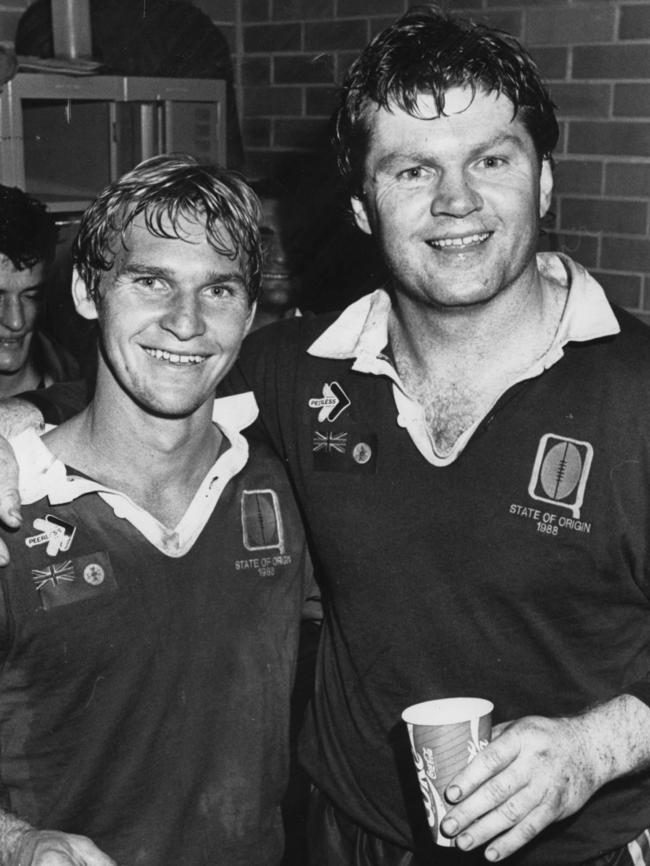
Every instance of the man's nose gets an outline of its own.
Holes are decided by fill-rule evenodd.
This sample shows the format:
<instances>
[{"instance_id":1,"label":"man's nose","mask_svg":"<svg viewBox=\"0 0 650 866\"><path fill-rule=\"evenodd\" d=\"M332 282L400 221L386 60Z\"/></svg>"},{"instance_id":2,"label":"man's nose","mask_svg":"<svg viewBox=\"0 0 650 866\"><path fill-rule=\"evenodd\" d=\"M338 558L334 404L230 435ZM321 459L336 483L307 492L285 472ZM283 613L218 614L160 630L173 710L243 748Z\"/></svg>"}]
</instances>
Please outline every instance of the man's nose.
<instances>
[{"instance_id":1,"label":"man's nose","mask_svg":"<svg viewBox=\"0 0 650 866\"><path fill-rule=\"evenodd\" d=\"M171 300L160 321L161 327L170 332L180 340L188 340L205 332L205 322L200 298L194 293L178 291Z\"/></svg>"},{"instance_id":2,"label":"man's nose","mask_svg":"<svg viewBox=\"0 0 650 866\"><path fill-rule=\"evenodd\" d=\"M482 204L482 198L470 179L462 169L443 171L435 187L431 205L431 214L436 215L443 215L458 217L463 217L481 208Z\"/></svg>"},{"instance_id":3,"label":"man's nose","mask_svg":"<svg viewBox=\"0 0 650 866\"><path fill-rule=\"evenodd\" d=\"M11 331L20 332L24 327L25 321L25 317L22 300L17 297L4 295L0 304L0 320L2 325Z\"/></svg>"}]
</instances>

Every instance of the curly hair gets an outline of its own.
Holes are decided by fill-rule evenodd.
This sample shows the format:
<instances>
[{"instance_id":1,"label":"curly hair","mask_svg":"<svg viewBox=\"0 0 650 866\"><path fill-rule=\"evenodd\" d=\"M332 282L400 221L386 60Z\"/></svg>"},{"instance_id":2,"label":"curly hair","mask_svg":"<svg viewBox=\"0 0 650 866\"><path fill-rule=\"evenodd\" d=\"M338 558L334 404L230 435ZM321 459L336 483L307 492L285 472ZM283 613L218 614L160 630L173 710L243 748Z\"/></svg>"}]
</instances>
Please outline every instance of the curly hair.
<instances>
[{"instance_id":1,"label":"curly hair","mask_svg":"<svg viewBox=\"0 0 650 866\"><path fill-rule=\"evenodd\" d=\"M40 262L51 263L54 257L58 232L54 217L47 210L44 204L16 187L0 186L0 253L6 256L17 270L25 270L33 267Z\"/></svg>"},{"instance_id":2,"label":"curly hair","mask_svg":"<svg viewBox=\"0 0 650 866\"><path fill-rule=\"evenodd\" d=\"M257 196L238 173L210 164L202 163L188 154L167 154L147 159L106 187L84 213L72 250L73 261L93 300L97 301L102 275L111 269L116 255L115 243L119 240L124 245L127 230L136 218L142 214L148 231L159 237L179 238L180 219L187 218L204 223L209 244L219 253L233 260L243 256L249 303L253 302L259 294L262 268L262 250L260 228L261 208Z\"/></svg>"},{"instance_id":3,"label":"curly hair","mask_svg":"<svg viewBox=\"0 0 650 866\"><path fill-rule=\"evenodd\" d=\"M360 192L369 133L369 110L373 105L388 109L395 106L416 117L418 96L423 93L432 94L439 115L444 114L446 90L455 87L469 87L474 93L478 90L505 95L514 105L514 113L528 129L540 160L550 158L559 134L554 105L532 58L519 42L509 34L440 10L436 5L414 7L375 37L351 66L342 87L340 104L335 121L334 139L340 172L355 196Z\"/></svg>"}]
</instances>

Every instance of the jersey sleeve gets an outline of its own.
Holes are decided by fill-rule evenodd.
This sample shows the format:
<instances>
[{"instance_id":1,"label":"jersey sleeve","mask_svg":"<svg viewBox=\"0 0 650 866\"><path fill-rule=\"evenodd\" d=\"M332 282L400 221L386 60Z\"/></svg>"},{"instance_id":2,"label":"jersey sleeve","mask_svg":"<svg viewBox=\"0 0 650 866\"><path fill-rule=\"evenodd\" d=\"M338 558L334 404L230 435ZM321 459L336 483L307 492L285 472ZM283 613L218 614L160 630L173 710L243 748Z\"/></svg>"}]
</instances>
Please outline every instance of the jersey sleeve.
<instances>
[{"instance_id":1,"label":"jersey sleeve","mask_svg":"<svg viewBox=\"0 0 650 866\"><path fill-rule=\"evenodd\" d=\"M254 393L259 409L259 419L250 430L250 435L263 439L284 459L286 455L286 441L283 432L283 423L292 423L293 419L287 409L293 395L296 369L301 351L300 342L302 319L296 318L290 320L278 322L254 332L245 339L237 361L224 381L219 385L218 396L225 396L250 391Z\"/></svg>"}]
</instances>

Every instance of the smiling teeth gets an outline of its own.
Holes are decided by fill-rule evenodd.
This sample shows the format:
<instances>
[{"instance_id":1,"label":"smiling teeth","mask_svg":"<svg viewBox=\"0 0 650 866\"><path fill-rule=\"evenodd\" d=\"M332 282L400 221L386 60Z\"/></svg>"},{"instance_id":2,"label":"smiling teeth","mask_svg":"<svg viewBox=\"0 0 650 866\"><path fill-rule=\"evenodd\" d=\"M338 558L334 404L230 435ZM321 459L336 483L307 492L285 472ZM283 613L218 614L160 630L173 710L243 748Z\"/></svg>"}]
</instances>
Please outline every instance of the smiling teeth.
<instances>
[{"instance_id":1,"label":"smiling teeth","mask_svg":"<svg viewBox=\"0 0 650 866\"><path fill-rule=\"evenodd\" d=\"M458 248L484 241L489 236L489 232L462 237L437 239L429 242L431 246L442 248L453 247L458 247Z\"/></svg>"},{"instance_id":2,"label":"smiling teeth","mask_svg":"<svg viewBox=\"0 0 650 866\"><path fill-rule=\"evenodd\" d=\"M205 360L205 356L199 355L181 355L163 350L146 348L145 350L150 356L160 360L164 360L174 364L198 364Z\"/></svg>"}]
</instances>

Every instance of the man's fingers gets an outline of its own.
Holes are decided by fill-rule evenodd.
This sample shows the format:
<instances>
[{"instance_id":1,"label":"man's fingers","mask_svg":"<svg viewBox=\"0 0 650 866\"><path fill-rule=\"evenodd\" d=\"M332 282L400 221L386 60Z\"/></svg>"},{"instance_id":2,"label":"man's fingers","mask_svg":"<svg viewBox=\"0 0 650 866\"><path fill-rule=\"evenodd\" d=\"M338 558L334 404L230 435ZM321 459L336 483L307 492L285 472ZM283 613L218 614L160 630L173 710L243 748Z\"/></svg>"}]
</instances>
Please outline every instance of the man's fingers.
<instances>
[{"instance_id":1,"label":"man's fingers","mask_svg":"<svg viewBox=\"0 0 650 866\"><path fill-rule=\"evenodd\" d=\"M492 780L512 763L519 754L519 746L515 740L502 735L498 739L491 742L460 772L456 775L447 789L446 796L449 802L454 803L463 798L467 797L487 782Z\"/></svg>"},{"instance_id":2,"label":"man's fingers","mask_svg":"<svg viewBox=\"0 0 650 866\"><path fill-rule=\"evenodd\" d=\"M10 529L17 528L21 525L22 519L19 494L17 488L11 488L3 490L0 484L0 523ZM9 562L9 554L8 547L0 536L0 567L6 566Z\"/></svg>"},{"instance_id":3,"label":"man's fingers","mask_svg":"<svg viewBox=\"0 0 650 866\"><path fill-rule=\"evenodd\" d=\"M0 484L0 525L10 529L17 528L21 525L22 519L20 507L20 500L17 488L7 488L3 489ZM4 541L0 536L0 567L4 567L9 563L10 559L8 548Z\"/></svg>"},{"instance_id":4,"label":"man's fingers","mask_svg":"<svg viewBox=\"0 0 650 866\"><path fill-rule=\"evenodd\" d=\"M14 528L18 528L21 524L22 520L21 503L18 489L15 487L9 487L3 486L0 482L0 520L9 527Z\"/></svg>"},{"instance_id":5,"label":"man's fingers","mask_svg":"<svg viewBox=\"0 0 650 866\"><path fill-rule=\"evenodd\" d=\"M21 504L18 489L18 468L13 449L6 439L0 436L0 523L9 528L18 528L21 523ZM8 552L6 546L0 542L0 564L6 564L8 560Z\"/></svg>"},{"instance_id":6,"label":"man's fingers","mask_svg":"<svg viewBox=\"0 0 650 866\"><path fill-rule=\"evenodd\" d=\"M456 837L456 843L461 850L467 850L481 846L519 827L516 836L523 834L527 841L553 820L554 812L539 800L529 788L524 787L514 793L495 808L488 811L475 821Z\"/></svg>"},{"instance_id":7,"label":"man's fingers","mask_svg":"<svg viewBox=\"0 0 650 866\"><path fill-rule=\"evenodd\" d=\"M448 835L453 835L463 828L470 828L473 834L476 826L478 829L481 843L492 837L485 834L493 827L492 836L506 829L522 816L518 811L526 801L527 780L517 775L509 768L488 781L466 799L449 811L442 822L442 831ZM529 809L534 805L529 796L527 805Z\"/></svg>"},{"instance_id":8,"label":"man's fingers","mask_svg":"<svg viewBox=\"0 0 650 866\"><path fill-rule=\"evenodd\" d=\"M33 862L31 866L85 866L83 861L77 859L74 855L57 850L50 850L42 854L39 851L38 859Z\"/></svg>"},{"instance_id":9,"label":"man's fingers","mask_svg":"<svg viewBox=\"0 0 650 866\"><path fill-rule=\"evenodd\" d=\"M117 866L114 860L102 851L88 838L73 836L75 853L82 858L84 866Z\"/></svg>"},{"instance_id":10,"label":"man's fingers","mask_svg":"<svg viewBox=\"0 0 650 866\"><path fill-rule=\"evenodd\" d=\"M23 834L18 850L14 852L11 862L11 866L117 866L114 860L103 852L89 838L72 834L68 834L58 831L30 829Z\"/></svg>"},{"instance_id":11,"label":"man's fingers","mask_svg":"<svg viewBox=\"0 0 650 866\"><path fill-rule=\"evenodd\" d=\"M486 859L493 862L499 861L513 854L533 839L555 819L555 815L546 803L541 803L527 814L525 818L508 831L499 836L491 842L486 849L485 854Z\"/></svg>"}]
</instances>

